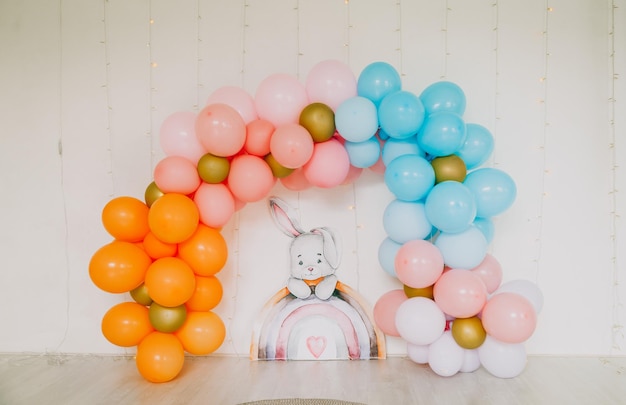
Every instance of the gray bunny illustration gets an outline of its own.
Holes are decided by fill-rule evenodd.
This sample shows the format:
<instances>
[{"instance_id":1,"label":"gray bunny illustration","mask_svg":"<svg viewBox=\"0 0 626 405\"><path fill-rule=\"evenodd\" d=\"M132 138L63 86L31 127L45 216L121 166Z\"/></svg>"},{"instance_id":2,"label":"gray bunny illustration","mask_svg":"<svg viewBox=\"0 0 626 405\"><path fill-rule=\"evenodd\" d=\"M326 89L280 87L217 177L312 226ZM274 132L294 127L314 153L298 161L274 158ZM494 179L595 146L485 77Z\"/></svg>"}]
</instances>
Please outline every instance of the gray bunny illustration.
<instances>
[{"instance_id":1,"label":"gray bunny illustration","mask_svg":"<svg viewBox=\"0 0 626 405\"><path fill-rule=\"evenodd\" d=\"M333 295L338 281L335 272L339 265L341 257L341 247L338 239L333 231L327 227L314 228L307 232L303 230L289 205L278 197L270 197L269 202L270 211L274 221L281 231L292 239L289 250L291 259L290 274L287 284L288 291L298 298L303 299L309 298L313 292L319 299L327 300Z\"/></svg>"}]
</instances>

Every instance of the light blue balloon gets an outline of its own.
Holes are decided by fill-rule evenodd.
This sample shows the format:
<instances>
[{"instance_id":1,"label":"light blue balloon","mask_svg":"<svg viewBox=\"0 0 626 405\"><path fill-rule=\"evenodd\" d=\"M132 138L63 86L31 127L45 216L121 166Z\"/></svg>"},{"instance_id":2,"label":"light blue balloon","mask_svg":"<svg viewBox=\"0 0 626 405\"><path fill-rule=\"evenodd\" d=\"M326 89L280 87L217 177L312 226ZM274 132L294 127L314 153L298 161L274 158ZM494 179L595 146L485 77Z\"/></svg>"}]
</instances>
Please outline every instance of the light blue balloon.
<instances>
[{"instance_id":1,"label":"light blue balloon","mask_svg":"<svg viewBox=\"0 0 626 405\"><path fill-rule=\"evenodd\" d=\"M390 162L385 171L384 178L386 184L389 190L395 195L397 199L405 201L417 201L425 197L432 188L435 181L435 176L433 168L427 160L417 155L407 154L398 157Z\"/></svg>"},{"instance_id":2,"label":"light blue balloon","mask_svg":"<svg viewBox=\"0 0 626 405\"><path fill-rule=\"evenodd\" d=\"M383 214L383 226L389 238L398 243L403 244L411 240L425 239L431 235L432 227L426 216L424 203L420 202L409 202L396 199L389 203Z\"/></svg>"},{"instance_id":3,"label":"light blue balloon","mask_svg":"<svg viewBox=\"0 0 626 405\"><path fill-rule=\"evenodd\" d=\"M378 131L378 120L376 107L367 97L350 97L340 104L335 112L335 123L336 129L343 138L352 142L362 142L372 137Z\"/></svg>"},{"instance_id":4,"label":"light blue balloon","mask_svg":"<svg viewBox=\"0 0 626 405\"><path fill-rule=\"evenodd\" d=\"M447 156L455 153L463 146L466 138L466 126L464 121L460 115L452 112L443 111L434 113L428 116L417 135L417 141L420 148L431 156Z\"/></svg>"},{"instance_id":5,"label":"light blue balloon","mask_svg":"<svg viewBox=\"0 0 626 405\"><path fill-rule=\"evenodd\" d=\"M469 173L463 183L470 189L474 196L476 203L478 217L489 218L500 214L508 209L513 203L516 197L516 186L514 181L508 174L501 170L493 168L480 168Z\"/></svg>"},{"instance_id":6,"label":"light blue balloon","mask_svg":"<svg viewBox=\"0 0 626 405\"><path fill-rule=\"evenodd\" d=\"M395 258L399 249L403 245L396 242L389 238L385 238L379 247L378 252L378 257L379 263L385 272L394 277L397 277L395 270Z\"/></svg>"},{"instance_id":7,"label":"light blue balloon","mask_svg":"<svg viewBox=\"0 0 626 405\"><path fill-rule=\"evenodd\" d=\"M387 167L391 161L397 157L407 154L412 154L425 157L425 153L420 149L417 143L417 139L414 137L401 140L390 138L384 143L382 150L382 156L383 162Z\"/></svg>"},{"instance_id":8,"label":"light blue balloon","mask_svg":"<svg viewBox=\"0 0 626 405\"><path fill-rule=\"evenodd\" d=\"M466 123L466 138L464 144L456 153L465 163L468 170L474 169L484 163L490 156L494 148L494 140L490 131L482 125L470 123Z\"/></svg>"},{"instance_id":9,"label":"light blue balloon","mask_svg":"<svg viewBox=\"0 0 626 405\"><path fill-rule=\"evenodd\" d=\"M424 120L425 116L425 110L419 98L415 95L407 91L399 91L389 94L383 98L378 108L378 116L381 129L392 138L403 139L416 135Z\"/></svg>"},{"instance_id":10,"label":"light blue balloon","mask_svg":"<svg viewBox=\"0 0 626 405\"><path fill-rule=\"evenodd\" d=\"M354 142L346 141L344 146L348 154L351 165L358 168L367 168L373 165L378 161L381 152L380 148L380 144L376 138L374 137L362 142Z\"/></svg>"},{"instance_id":11,"label":"light blue balloon","mask_svg":"<svg viewBox=\"0 0 626 405\"><path fill-rule=\"evenodd\" d=\"M440 81L432 84L425 88L419 96L425 108L427 114L442 111L452 112L462 116L464 114L466 106L466 98L462 89L455 83L447 81Z\"/></svg>"},{"instance_id":12,"label":"light blue balloon","mask_svg":"<svg viewBox=\"0 0 626 405\"><path fill-rule=\"evenodd\" d=\"M441 232L438 236L434 243L439 249L447 266L458 269L472 269L478 266L484 259L487 253L488 244L485 237L481 231L475 227L471 226L463 232L457 233L449 233Z\"/></svg>"},{"instance_id":13,"label":"light blue balloon","mask_svg":"<svg viewBox=\"0 0 626 405\"><path fill-rule=\"evenodd\" d=\"M400 76L394 67L387 63L379 61L372 63L365 67L359 76L357 82L357 95L370 99L377 107L384 97L389 94L401 90L402 85Z\"/></svg>"},{"instance_id":14,"label":"light blue balloon","mask_svg":"<svg viewBox=\"0 0 626 405\"><path fill-rule=\"evenodd\" d=\"M444 181L434 186L426 198L425 207L425 213L430 223L441 231L448 233L457 233L466 230L472 223L476 216L476 206L472 192L466 186L459 182L455 181Z\"/></svg>"},{"instance_id":15,"label":"light blue balloon","mask_svg":"<svg viewBox=\"0 0 626 405\"><path fill-rule=\"evenodd\" d=\"M482 232L486 239L488 244L492 243L495 232L495 227L492 220L490 218L486 218L476 217L472 225L478 228Z\"/></svg>"}]
</instances>

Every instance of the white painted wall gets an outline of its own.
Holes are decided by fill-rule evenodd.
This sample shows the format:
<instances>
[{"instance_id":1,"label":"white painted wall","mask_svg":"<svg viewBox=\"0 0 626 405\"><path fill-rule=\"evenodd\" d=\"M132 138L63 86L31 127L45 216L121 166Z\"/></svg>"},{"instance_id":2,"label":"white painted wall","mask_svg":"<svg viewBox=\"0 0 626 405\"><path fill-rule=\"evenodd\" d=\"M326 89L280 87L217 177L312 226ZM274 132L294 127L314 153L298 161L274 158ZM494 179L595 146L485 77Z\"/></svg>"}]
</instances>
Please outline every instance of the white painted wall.
<instances>
[{"instance_id":1,"label":"white painted wall","mask_svg":"<svg viewBox=\"0 0 626 405\"><path fill-rule=\"evenodd\" d=\"M113 197L127 195L142 198L155 166L163 156L158 139L160 122L174 111L198 111L213 90L225 85L238 85L253 94L263 78L280 71L304 77L320 60L337 59L349 64L357 76L367 64L380 60L391 63L402 75L404 89L419 94L425 86L442 78L457 82L469 100L465 120L485 125L495 135L496 147L489 165L506 170L516 181L519 195L513 207L496 219L496 235L489 251L502 263L506 280L521 278L537 282L546 297L536 332L526 345L530 354L626 354L623 327L626 320L626 226L624 222L626 179L626 84L626 2L622 0L441 1L415 0L244 0L234 1L100 0L3 0L0 4L0 238L0 352L124 353L123 349L110 345L100 333L100 319L109 307L129 297L102 292L91 283L87 269L92 253L110 240L99 221L102 207ZM303 226L334 225L343 235L345 251L339 278L359 291L373 304L382 294L401 285L378 266L377 249L384 236L381 211L392 198L379 175L369 172L354 185L295 193L278 186L272 191L299 208ZM252 323L264 302L286 282L288 241L272 224L264 202L249 204L223 231L230 247L228 265L219 275L226 293L217 310L227 324L228 336L219 353L247 355ZM390 354L404 353L402 340L388 339Z\"/></svg>"}]
</instances>

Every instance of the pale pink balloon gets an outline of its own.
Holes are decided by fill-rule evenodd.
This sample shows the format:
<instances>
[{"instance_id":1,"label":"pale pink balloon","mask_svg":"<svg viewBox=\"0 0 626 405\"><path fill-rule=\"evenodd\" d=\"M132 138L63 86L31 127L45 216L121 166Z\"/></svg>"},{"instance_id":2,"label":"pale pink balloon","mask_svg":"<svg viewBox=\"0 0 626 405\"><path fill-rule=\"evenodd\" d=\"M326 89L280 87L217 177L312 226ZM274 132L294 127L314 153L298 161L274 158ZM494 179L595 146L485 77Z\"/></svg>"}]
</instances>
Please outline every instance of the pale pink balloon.
<instances>
[{"instance_id":1,"label":"pale pink balloon","mask_svg":"<svg viewBox=\"0 0 626 405\"><path fill-rule=\"evenodd\" d=\"M277 127L271 137L270 144L270 151L275 159L284 167L293 169L301 167L306 164L313 154L314 144L313 140L309 132L303 127L298 124L284 124Z\"/></svg>"},{"instance_id":2,"label":"pale pink balloon","mask_svg":"<svg viewBox=\"0 0 626 405\"><path fill-rule=\"evenodd\" d=\"M385 171L386 171L386 167L383 160L381 155L376 163L368 168L369 169L375 173L379 174L384 175Z\"/></svg>"},{"instance_id":3,"label":"pale pink balloon","mask_svg":"<svg viewBox=\"0 0 626 405\"><path fill-rule=\"evenodd\" d=\"M360 177L363 172L363 168L358 168L351 165L345 180L340 184L342 185L346 185L354 183Z\"/></svg>"},{"instance_id":4,"label":"pale pink balloon","mask_svg":"<svg viewBox=\"0 0 626 405\"><path fill-rule=\"evenodd\" d=\"M240 115L246 124L258 118L253 97L243 89L235 86L224 86L215 90L209 97L206 104L207 105L220 103L228 105L234 108Z\"/></svg>"},{"instance_id":5,"label":"pale pink balloon","mask_svg":"<svg viewBox=\"0 0 626 405\"><path fill-rule=\"evenodd\" d=\"M456 318L466 318L474 316L482 310L487 298L487 293L485 285L479 277L470 271L461 269L450 269L442 274L438 281L434 285L434 299L438 306L447 314Z\"/></svg>"},{"instance_id":6,"label":"pale pink balloon","mask_svg":"<svg viewBox=\"0 0 626 405\"><path fill-rule=\"evenodd\" d=\"M331 188L340 185L346 178L348 174L350 166L349 157L347 152L340 142L332 138L331 140L319 143L315 143L312 157L303 168L305 177L312 185L323 188Z\"/></svg>"},{"instance_id":7,"label":"pale pink balloon","mask_svg":"<svg viewBox=\"0 0 626 405\"><path fill-rule=\"evenodd\" d=\"M346 99L357 96L357 81L354 74L348 65L337 60L325 60L315 65L311 70L307 76L305 85L308 96L311 103L318 102L326 104L334 111Z\"/></svg>"},{"instance_id":8,"label":"pale pink balloon","mask_svg":"<svg viewBox=\"0 0 626 405\"><path fill-rule=\"evenodd\" d=\"M395 320L398 307L405 301L408 299L403 289L397 289L389 291L381 296L375 304L373 310L374 320L376 324L386 335L399 337L400 335L397 329Z\"/></svg>"},{"instance_id":9,"label":"pale pink balloon","mask_svg":"<svg viewBox=\"0 0 626 405\"><path fill-rule=\"evenodd\" d=\"M160 145L165 154L169 156L183 156L195 164L207 151L200 142L195 133L195 128L196 114L192 112L181 112L174 112L164 120L160 128Z\"/></svg>"},{"instance_id":10,"label":"pale pink balloon","mask_svg":"<svg viewBox=\"0 0 626 405\"><path fill-rule=\"evenodd\" d=\"M223 157L233 156L241 150L245 142L246 136L246 127L244 121L236 110L232 107L225 104L212 104L203 108L198 115L195 125L196 134L200 142L210 154Z\"/></svg>"},{"instance_id":11,"label":"pale pink balloon","mask_svg":"<svg viewBox=\"0 0 626 405\"><path fill-rule=\"evenodd\" d=\"M311 188L312 186L305 177L303 169L299 168L300 169L296 169L289 175L280 179L281 183L288 189L292 191L302 191Z\"/></svg>"},{"instance_id":12,"label":"pale pink balloon","mask_svg":"<svg viewBox=\"0 0 626 405\"><path fill-rule=\"evenodd\" d=\"M155 183L160 190L165 193L170 193L191 194L197 189L201 182L195 164L183 157L179 156L168 156L161 160L155 167L153 175Z\"/></svg>"},{"instance_id":13,"label":"pale pink balloon","mask_svg":"<svg viewBox=\"0 0 626 405\"><path fill-rule=\"evenodd\" d=\"M229 189L223 184L211 184L203 182L197 190L194 196L194 201L198 208L200 216L200 221L206 225L213 228L221 228L229 221L235 211L235 201Z\"/></svg>"},{"instance_id":14,"label":"pale pink balloon","mask_svg":"<svg viewBox=\"0 0 626 405\"><path fill-rule=\"evenodd\" d=\"M504 292L492 296L486 304L482 312L482 323L487 334L502 342L509 343L522 343L531 337L536 327L537 317L534 307L530 301L521 295L511 292Z\"/></svg>"},{"instance_id":15,"label":"pale pink balloon","mask_svg":"<svg viewBox=\"0 0 626 405\"><path fill-rule=\"evenodd\" d=\"M269 121L261 119L257 119L247 124L246 129L246 140L244 146L245 151L250 154L263 157L270 153L270 140L275 129L274 125Z\"/></svg>"},{"instance_id":16,"label":"pale pink balloon","mask_svg":"<svg viewBox=\"0 0 626 405\"><path fill-rule=\"evenodd\" d=\"M402 245L395 256L394 265L397 277L401 282L409 287L416 288L424 288L433 285L442 274L444 266L443 258L438 248L431 243L424 240L412 240Z\"/></svg>"},{"instance_id":17,"label":"pale pink balloon","mask_svg":"<svg viewBox=\"0 0 626 405\"><path fill-rule=\"evenodd\" d=\"M275 179L270 168L262 158L252 155L241 155L234 158L231 163L231 166L227 181L228 186L234 197L244 202L254 202L265 198L275 183Z\"/></svg>"},{"instance_id":18,"label":"pale pink balloon","mask_svg":"<svg viewBox=\"0 0 626 405\"><path fill-rule=\"evenodd\" d=\"M501 285L503 274L501 266L497 259L493 256L487 253L482 262L476 267L470 270L470 271L478 276L482 280L486 287L488 293L493 293Z\"/></svg>"},{"instance_id":19,"label":"pale pink balloon","mask_svg":"<svg viewBox=\"0 0 626 405\"><path fill-rule=\"evenodd\" d=\"M294 76L287 74L278 73L269 76L262 81L257 89L255 96L255 105L259 118L265 119L271 122L276 127L289 123L298 123L301 111L309 104L307 94L304 85Z\"/></svg>"}]
</instances>

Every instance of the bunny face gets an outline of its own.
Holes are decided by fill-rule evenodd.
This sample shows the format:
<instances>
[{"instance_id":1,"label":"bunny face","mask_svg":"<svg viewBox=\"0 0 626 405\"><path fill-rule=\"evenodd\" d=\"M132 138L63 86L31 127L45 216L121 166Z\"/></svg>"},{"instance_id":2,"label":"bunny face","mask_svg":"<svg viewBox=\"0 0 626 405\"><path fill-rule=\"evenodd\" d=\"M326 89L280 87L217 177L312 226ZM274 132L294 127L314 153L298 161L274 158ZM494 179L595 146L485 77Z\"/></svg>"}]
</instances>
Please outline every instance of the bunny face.
<instances>
[{"instance_id":1,"label":"bunny face","mask_svg":"<svg viewBox=\"0 0 626 405\"><path fill-rule=\"evenodd\" d=\"M324 253L324 237L320 234L309 233L311 234L304 234L293 240L290 250L291 262L291 276L303 280L313 280L333 274L335 270L328 261Z\"/></svg>"}]
</instances>

